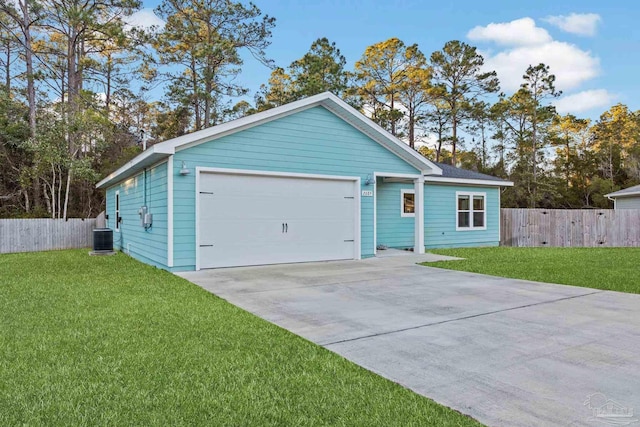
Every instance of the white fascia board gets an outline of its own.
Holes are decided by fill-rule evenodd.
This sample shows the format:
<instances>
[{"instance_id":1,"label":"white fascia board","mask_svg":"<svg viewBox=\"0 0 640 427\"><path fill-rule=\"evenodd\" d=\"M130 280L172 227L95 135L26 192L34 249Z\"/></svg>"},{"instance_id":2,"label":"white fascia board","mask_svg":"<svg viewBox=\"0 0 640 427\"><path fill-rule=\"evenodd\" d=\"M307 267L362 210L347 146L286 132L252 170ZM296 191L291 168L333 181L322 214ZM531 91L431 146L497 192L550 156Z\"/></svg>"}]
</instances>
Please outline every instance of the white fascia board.
<instances>
[{"instance_id":1,"label":"white fascia board","mask_svg":"<svg viewBox=\"0 0 640 427\"><path fill-rule=\"evenodd\" d=\"M411 148L406 144L394 136L351 106L330 92L326 92L327 99L347 113L353 119L352 124L359 128L362 128L355 123L357 123L369 129L379 137L378 142L385 141L392 152L403 157L419 170L423 175L428 173L435 175L442 175L442 169ZM391 147L399 149L397 151L393 150Z\"/></svg>"},{"instance_id":2,"label":"white fascia board","mask_svg":"<svg viewBox=\"0 0 640 427\"><path fill-rule=\"evenodd\" d=\"M613 193L607 194L604 196L612 200L615 198L622 198L627 197L638 196L640 195L640 191L638 192L632 192L620 194Z\"/></svg>"},{"instance_id":3,"label":"white fascia board","mask_svg":"<svg viewBox=\"0 0 640 427\"><path fill-rule=\"evenodd\" d=\"M418 169L422 175L428 174L442 175L441 169L375 123L366 117L342 100L329 92L325 92L310 97L268 110L172 139L156 144L130 161L98 183L96 188L102 188L112 181L122 179L134 173L148 157L153 156L156 162L159 155L172 155L178 150L186 148L272 120L292 114L315 106L322 105L335 113L337 109L344 111L346 115L341 117L360 129L366 129L376 136L375 140Z\"/></svg>"},{"instance_id":4,"label":"white fascia board","mask_svg":"<svg viewBox=\"0 0 640 427\"><path fill-rule=\"evenodd\" d=\"M504 187L510 187L514 185L514 183L510 181L499 181L487 180L475 179L455 178L436 176L425 176L425 182L436 183L464 184L471 185L489 186Z\"/></svg>"},{"instance_id":5,"label":"white fascia board","mask_svg":"<svg viewBox=\"0 0 640 427\"><path fill-rule=\"evenodd\" d=\"M155 164L161 160L173 154L173 151L168 147L157 144L148 149L131 160L96 184L96 188L105 188L115 181L119 181L135 174L143 167Z\"/></svg>"}]
</instances>

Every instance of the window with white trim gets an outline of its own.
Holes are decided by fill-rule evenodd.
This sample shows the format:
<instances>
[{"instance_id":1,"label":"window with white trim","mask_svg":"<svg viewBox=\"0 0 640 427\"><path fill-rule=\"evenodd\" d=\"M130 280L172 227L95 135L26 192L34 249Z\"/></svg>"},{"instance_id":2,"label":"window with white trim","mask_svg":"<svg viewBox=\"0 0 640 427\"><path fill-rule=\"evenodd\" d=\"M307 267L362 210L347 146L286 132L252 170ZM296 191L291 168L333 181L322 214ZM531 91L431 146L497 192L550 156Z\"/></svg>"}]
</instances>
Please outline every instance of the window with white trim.
<instances>
[{"instance_id":1,"label":"window with white trim","mask_svg":"<svg viewBox=\"0 0 640 427\"><path fill-rule=\"evenodd\" d=\"M115 217L114 221L115 225L115 230L116 232L120 231L120 198L119 191L115 191Z\"/></svg>"},{"instance_id":2,"label":"window with white trim","mask_svg":"<svg viewBox=\"0 0 640 427\"><path fill-rule=\"evenodd\" d=\"M415 217L415 190L411 189L401 189L401 217Z\"/></svg>"},{"instance_id":3,"label":"window with white trim","mask_svg":"<svg viewBox=\"0 0 640 427\"><path fill-rule=\"evenodd\" d=\"M456 192L456 230L462 231L465 230L482 230L486 229L486 193L474 192Z\"/></svg>"}]
</instances>

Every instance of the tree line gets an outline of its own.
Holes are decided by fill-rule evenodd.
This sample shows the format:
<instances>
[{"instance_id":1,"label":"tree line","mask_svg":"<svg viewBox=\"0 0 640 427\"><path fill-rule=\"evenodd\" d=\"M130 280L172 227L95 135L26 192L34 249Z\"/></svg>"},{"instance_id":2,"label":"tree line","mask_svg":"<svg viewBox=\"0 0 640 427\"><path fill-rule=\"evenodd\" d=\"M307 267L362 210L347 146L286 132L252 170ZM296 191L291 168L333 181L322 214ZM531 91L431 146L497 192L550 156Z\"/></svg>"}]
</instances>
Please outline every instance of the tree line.
<instances>
[{"instance_id":1,"label":"tree line","mask_svg":"<svg viewBox=\"0 0 640 427\"><path fill-rule=\"evenodd\" d=\"M427 57L416 44L407 45L396 37L367 47L351 70L336 44L323 37L313 42L309 50L286 67L276 66L266 53L276 21L253 4L219 0L163 0L154 12L165 21L164 27L140 29L129 24L131 15L141 7L140 0L0 0L0 163L0 216L91 217L104 209L104 194L95 189L95 182L149 146L168 139L326 91L334 93L430 159L510 179L516 184L503 192L503 206L577 208L610 206L603 194L640 182L640 113L615 104L595 122L570 115L559 115L551 103L560 93L555 87L555 78L547 65L534 63L524 71L521 88L512 95L501 93L496 73L486 69L483 58L472 45L452 40ZM247 57L273 69L270 76L249 103L249 88L240 85L238 77Z\"/></svg>"}]
</instances>

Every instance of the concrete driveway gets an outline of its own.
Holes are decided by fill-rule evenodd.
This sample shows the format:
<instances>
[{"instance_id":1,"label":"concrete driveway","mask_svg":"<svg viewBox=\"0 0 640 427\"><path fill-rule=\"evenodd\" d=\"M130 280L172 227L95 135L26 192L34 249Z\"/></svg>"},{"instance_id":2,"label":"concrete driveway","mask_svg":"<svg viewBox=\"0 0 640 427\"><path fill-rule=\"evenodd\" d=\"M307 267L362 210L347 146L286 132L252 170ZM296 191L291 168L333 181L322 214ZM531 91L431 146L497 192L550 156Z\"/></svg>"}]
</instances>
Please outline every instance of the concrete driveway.
<instances>
[{"instance_id":1,"label":"concrete driveway","mask_svg":"<svg viewBox=\"0 0 640 427\"><path fill-rule=\"evenodd\" d=\"M635 295L493 277L415 265L429 256L407 255L366 260L209 270L179 274L238 306L331 350L364 367L449 407L469 415L486 424L495 426L640 425L640 295ZM600 416L594 418L595 410L609 400ZM613 416L615 404L622 408ZM629 416L634 408L638 416Z\"/></svg>"}]
</instances>

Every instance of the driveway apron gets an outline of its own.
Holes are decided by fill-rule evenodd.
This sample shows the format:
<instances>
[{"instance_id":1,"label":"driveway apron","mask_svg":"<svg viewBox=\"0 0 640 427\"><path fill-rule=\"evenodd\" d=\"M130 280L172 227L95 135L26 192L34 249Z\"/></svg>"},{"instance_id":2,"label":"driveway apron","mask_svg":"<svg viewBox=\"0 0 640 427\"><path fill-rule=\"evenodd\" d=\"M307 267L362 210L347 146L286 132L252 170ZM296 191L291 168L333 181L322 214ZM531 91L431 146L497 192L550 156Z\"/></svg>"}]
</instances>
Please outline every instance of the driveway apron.
<instances>
[{"instance_id":1,"label":"driveway apron","mask_svg":"<svg viewBox=\"0 0 640 427\"><path fill-rule=\"evenodd\" d=\"M242 308L316 343L368 369L434 400L471 416L488 425L503 426L576 426L640 424L633 412L640 413L640 295L518 280L419 266L417 262L434 260L434 255L426 254L374 258L358 261L345 261L207 270L178 274L190 281Z\"/></svg>"}]
</instances>

